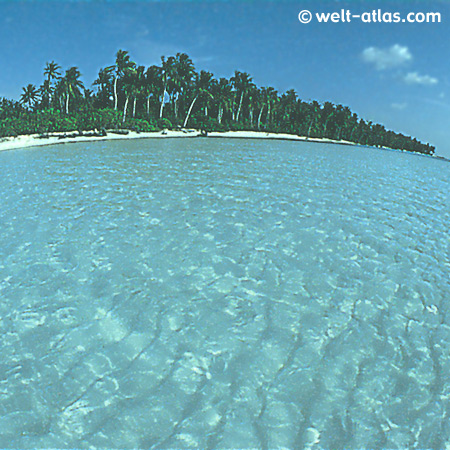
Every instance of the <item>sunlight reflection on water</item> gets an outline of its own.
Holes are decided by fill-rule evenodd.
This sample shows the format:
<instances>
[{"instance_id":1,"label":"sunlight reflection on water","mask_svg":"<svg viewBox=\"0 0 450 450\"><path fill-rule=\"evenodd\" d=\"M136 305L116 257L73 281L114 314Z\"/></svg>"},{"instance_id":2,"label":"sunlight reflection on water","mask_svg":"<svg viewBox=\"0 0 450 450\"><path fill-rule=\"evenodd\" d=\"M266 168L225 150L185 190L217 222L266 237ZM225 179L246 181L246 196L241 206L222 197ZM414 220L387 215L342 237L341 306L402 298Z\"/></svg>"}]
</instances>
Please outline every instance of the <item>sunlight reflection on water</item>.
<instances>
[{"instance_id":1,"label":"sunlight reflection on water","mask_svg":"<svg viewBox=\"0 0 450 450\"><path fill-rule=\"evenodd\" d=\"M0 153L3 175L1 180L0 237L0 446L12 448L76 447L151 448L388 448L411 447L444 448L450 438L448 419L450 383L449 272L450 164L429 158L377 150L304 143L195 139L173 139L69 145Z\"/></svg>"}]
</instances>

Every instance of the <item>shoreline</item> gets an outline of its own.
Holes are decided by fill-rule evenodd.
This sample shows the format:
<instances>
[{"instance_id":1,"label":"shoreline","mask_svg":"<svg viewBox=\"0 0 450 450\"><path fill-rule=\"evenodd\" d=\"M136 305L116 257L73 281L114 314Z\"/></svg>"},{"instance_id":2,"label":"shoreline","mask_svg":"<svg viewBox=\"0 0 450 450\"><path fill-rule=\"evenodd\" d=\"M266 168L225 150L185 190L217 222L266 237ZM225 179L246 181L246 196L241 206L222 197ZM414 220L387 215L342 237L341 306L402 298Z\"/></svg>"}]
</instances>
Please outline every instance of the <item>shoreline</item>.
<instances>
[{"instance_id":1,"label":"shoreline","mask_svg":"<svg viewBox=\"0 0 450 450\"><path fill-rule=\"evenodd\" d=\"M404 150L392 149L385 147L376 147L366 146L352 142L343 140L335 140L327 138L311 138L285 133L277 133L261 131L241 131L209 132L205 136L200 130L194 129L182 129L180 130L164 130L157 132L141 132L129 131L128 134L117 134L107 130L107 136L77 136L61 137L67 134L72 134L75 132L59 132L51 133L48 137L40 138L38 134L28 135L22 135L15 137L6 137L0 139L0 152L4 151L71 143L137 139L189 138L196 138L200 137L205 138L258 139L309 142L366 147L386 150L397 151L431 157L447 161L450 160L444 157L436 155L432 155Z\"/></svg>"},{"instance_id":2,"label":"shoreline","mask_svg":"<svg viewBox=\"0 0 450 450\"><path fill-rule=\"evenodd\" d=\"M284 133L275 133L260 131L240 131L210 132L205 136L200 130L194 129L183 129L179 130L165 130L157 132L137 132L131 131L127 134L115 134L111 131L105 136L80 136L60 137L66 134L75 132L59 132L51 133L49 137L39 138L39 134L27 135L22 135L15 137L8 137L0 139L0 151L37 147L69 143L135 139L168 138L193 138L197 137L220 138L258 139L279 140L284 140L308 142L329 143L344 145L360 145L353 142L343 140L339 141L326 138L309 138L301 136Z\"/></svg>"},{"instance_id":3,"label":"shoreline","mask_svg":"<svg viewBox=\"0 0 450 450\"><path fill-rule=\"evenodd\" d=\"M105 136L79 136L61 137L66 134L71 134L75 132L59 132L51 133L48 137L40 138L38 134L28 135L22 135L15 137L8 137L0 139L0 152L3 151L53 145L70 143L89 142L116 140L139 139L156 138L191 137L197 137L202 135L196 130L192 130L176 131L165 130L158 132L137 132L131 131L127 134L117 134L110 132Z\"/></svg>"}]
</instances>

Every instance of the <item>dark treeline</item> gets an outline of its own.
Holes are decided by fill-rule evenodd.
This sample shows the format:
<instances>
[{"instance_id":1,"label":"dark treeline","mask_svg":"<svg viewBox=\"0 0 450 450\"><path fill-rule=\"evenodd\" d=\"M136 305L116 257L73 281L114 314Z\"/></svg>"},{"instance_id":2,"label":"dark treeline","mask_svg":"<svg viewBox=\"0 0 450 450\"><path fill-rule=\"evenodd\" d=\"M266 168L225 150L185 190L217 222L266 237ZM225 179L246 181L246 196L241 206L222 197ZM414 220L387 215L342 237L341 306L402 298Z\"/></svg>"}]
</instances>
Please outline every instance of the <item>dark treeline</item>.
<instances>
[{"instance_id":1,"label":"dark treeline","mask_svg":"<svg viewBox=\"0 0 450 450\"><path fill-rule=\"evenodd\" d=\"M249 130L294 134L314 138L324 138L349 141L364 145L386 147L430 154L434 154L434 147L407 136L387 130L384 126L361 119L346 106L324 103L301 101L293 89L280 94L273 87L257 87L248 73L236 71L230 79L223 78L217 79L209 72L203 70L197 72L189 56L182 53L166 58L162 56L160 66L153 65L148 68L134 64L127 51L119 50L114 65L101 69L91 89L87 88L80 79L81 74L78 68L72 66L63 73L60 66L53 61L48 63L44 70L44 80L40 88L30 84L23 88L23 93L19 102L6 99L0 100L0 137L61 131L82 131L96 129L124 128L139 131L153 131L165 128L190 127L208 131Z\"/></svg>"}]
</instances>

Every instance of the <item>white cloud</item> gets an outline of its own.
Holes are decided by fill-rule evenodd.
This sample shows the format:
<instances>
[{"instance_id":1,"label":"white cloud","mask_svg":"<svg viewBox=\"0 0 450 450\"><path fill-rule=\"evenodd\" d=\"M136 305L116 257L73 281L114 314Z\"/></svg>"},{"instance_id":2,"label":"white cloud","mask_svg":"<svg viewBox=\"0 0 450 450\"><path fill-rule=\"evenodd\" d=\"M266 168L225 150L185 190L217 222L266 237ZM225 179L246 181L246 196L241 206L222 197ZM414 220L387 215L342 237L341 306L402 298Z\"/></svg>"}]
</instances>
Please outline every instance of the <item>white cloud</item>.
<instances>
[{"instance_id":1,"label":"white cloud","mask_svg":"<svg viewBox=\"0 0 450 450\"><path fill-rule=\"evenodd\" d=\"M404 76L403 80L408 84L415 84L430 85L434 85L438 83L438 79L430 76L428 75L420 75L416 72L409 72Z\"/></svg>"},{"instance_id":2,"label":"white cloud","mask_svg":"<svg viewBox=\"0 0 450 450\"><path fill-rule=\"evenodd\" d=\"M430 98L421 98L421 100L427 103L445 108L450 110L450 104L439 100L437 100Z\"/></svg>"},{"instance_id":3,"label":"white cloud","mask_svg":"<svg viewBox=\"0 0 450 450\"><path fill-rule=\"evenodd\" d=\"M409 62L413 59L412 55L407 47L397 44L385 49L374 47L367 47L362 53L362 58L364 62L374 65L377 70L385 70L401 66Z\"/></svg>"},{"instance_id":4,"label":"white cloud","mask_svg":"<svg viewBox=\"0 0 450 450\"><path fill-rule=\"evenodd\" d=\"M391 106L393 109L399 110L403 110L407 107L407 103L392 103Z\"/></svg>"}]
</instances>

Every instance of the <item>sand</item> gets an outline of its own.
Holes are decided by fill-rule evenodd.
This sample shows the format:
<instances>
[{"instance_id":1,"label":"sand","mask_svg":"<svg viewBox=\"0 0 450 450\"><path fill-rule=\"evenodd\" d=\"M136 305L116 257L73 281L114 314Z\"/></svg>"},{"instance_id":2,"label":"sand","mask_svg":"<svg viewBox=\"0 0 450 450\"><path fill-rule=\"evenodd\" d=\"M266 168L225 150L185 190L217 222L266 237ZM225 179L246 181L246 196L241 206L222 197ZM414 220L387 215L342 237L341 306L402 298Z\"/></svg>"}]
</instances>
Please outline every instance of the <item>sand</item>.
<instances>
[{"instance_id":1,"label":"sand","mask_svg":"<svg viewBox=\"0 0 450 450\"><path fill-rule=\"evenodd\" d=\"M107 136L95 137L80 136L59 138L66 133L53 133L47 138L39 138L37 134L33 135L25 135L0 139L0 151L60 144L80 142L89 142L111 140L138 139L157 138L185 138L202 137L200 130L190 129L174 130L166 130L158 132L143 132L139 133L131 131L126 135L115 134L108 132ZM214 132L208 133L208 137L213 138L269 139L303 141L313 142L334 143L350 145L356 145L355 143L344 141L337 141L329 139L324 139L308 138L300 136L283 133L272 133L252 131L229 131L227 132Z\"/></svg>"},{"instance_id":2,"label":"sand","mask_svg":"<svg viewBox=\"0 0 450 450\"><path fill-rule=\"evenodd\" d=\"M69 132L51 133L48 138L39 138L38 134L4 138L0 139L0 151L33 147L80 142L90 142L110 140L137 139L148 138L193 137L199 136L201 133L196 130L171 131L166 130L158 132L143 132L139 133L131 131L126 135L115 134L110 132L105 136L94 137L82 136L59 138L65 134L72 134L75 132Z\"/></svg>"}]
</instances>

